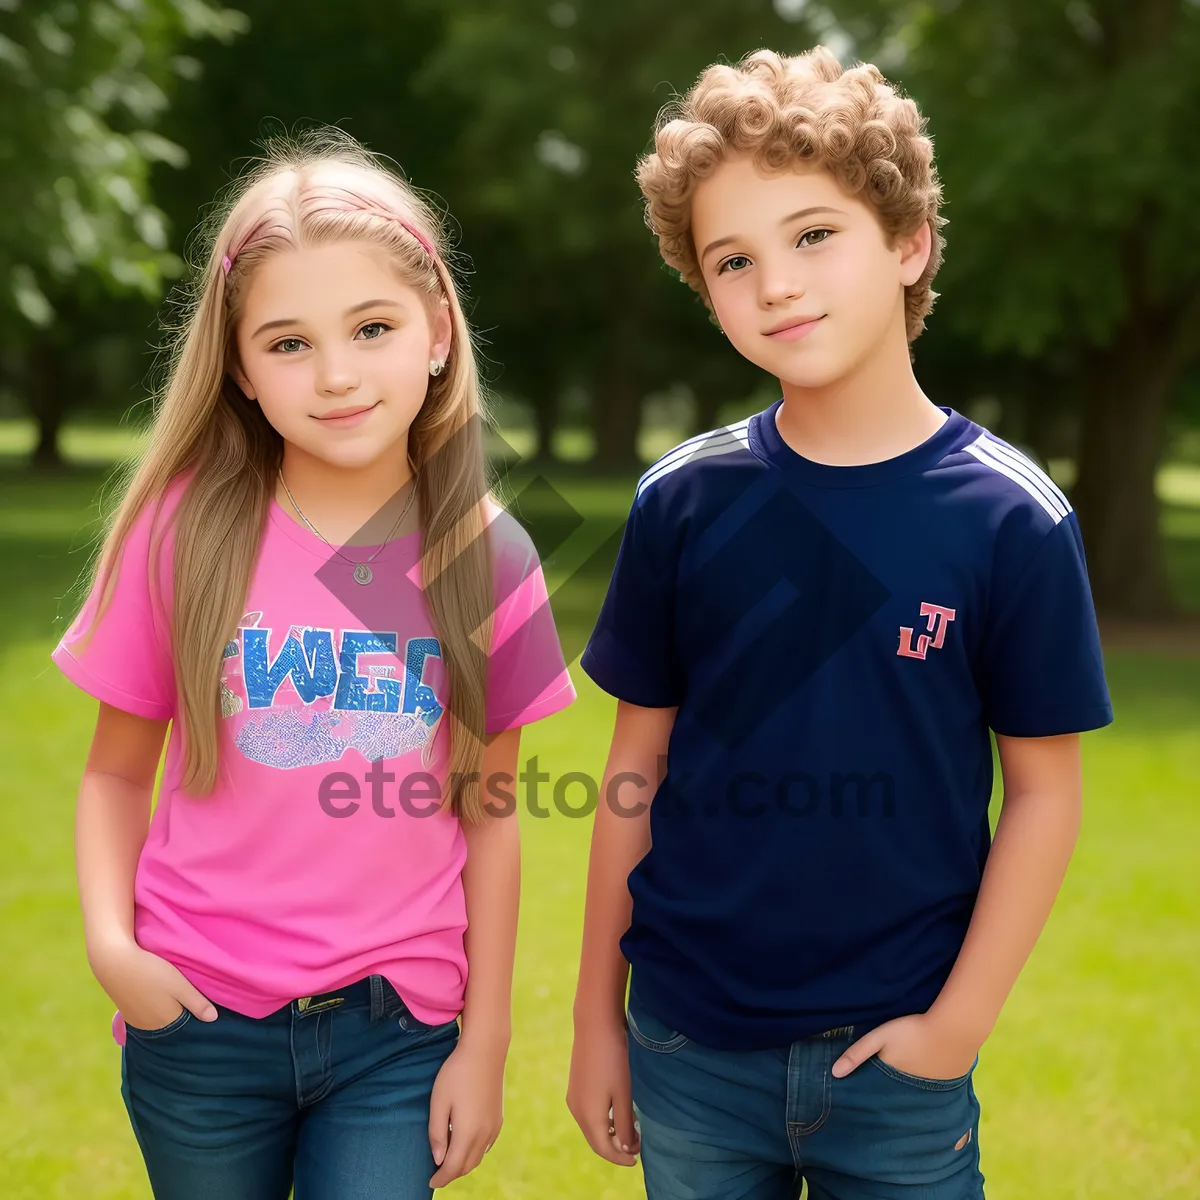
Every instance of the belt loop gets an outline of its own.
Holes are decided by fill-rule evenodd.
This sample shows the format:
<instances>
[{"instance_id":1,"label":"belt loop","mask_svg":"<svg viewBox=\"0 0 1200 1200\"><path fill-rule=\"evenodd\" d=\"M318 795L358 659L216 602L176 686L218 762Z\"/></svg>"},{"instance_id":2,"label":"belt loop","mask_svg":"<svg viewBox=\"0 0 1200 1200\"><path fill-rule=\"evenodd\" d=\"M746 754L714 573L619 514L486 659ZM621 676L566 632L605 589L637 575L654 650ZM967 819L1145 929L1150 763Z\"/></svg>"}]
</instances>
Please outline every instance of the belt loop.
<instances>
[{"instance_id":1,"label":"belt loop","mask_svg":"<svg viewBox=\"0 0 1200 1200\"><path fill-rule=\"evenodd\" d=\"M383 975L373 973L370 977L370 989L371 1003L370 1020L372 1024L378 1023L385 1014L385 1000L383 984Z\"/></svg>"},{"instance_id":2,"label":"belt loop","mask_svg":"<svg viewBox=\"0 0 1200 1200\"><path fill-rule=\"evenodd\" d=\"M381 982L385 997L385 1011L387 1016L402 1016L409 1012L406 1004L399 993L386 977L381 976Z\"/></svg>"}]
</instances>

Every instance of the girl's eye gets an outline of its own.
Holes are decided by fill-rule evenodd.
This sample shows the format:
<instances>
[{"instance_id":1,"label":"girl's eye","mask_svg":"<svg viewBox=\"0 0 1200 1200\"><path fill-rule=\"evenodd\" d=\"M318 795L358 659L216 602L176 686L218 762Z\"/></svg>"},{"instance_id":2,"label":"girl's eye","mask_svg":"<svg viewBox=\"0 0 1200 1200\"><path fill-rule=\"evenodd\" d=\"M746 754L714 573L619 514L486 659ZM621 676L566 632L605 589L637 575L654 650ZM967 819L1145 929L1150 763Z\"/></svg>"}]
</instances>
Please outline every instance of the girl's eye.
<instances>
[{"instance_id":1,"label":"girl's eye","mask_svg":"<svg viewBox=\"0 0 1200 1200\"><path fill-rule=\"evenodd\" d=\"M806 245L810 246L820 244L826 240L834 231L827 229L819 229L806 232L799 240L799 245L802 246Z\"/></svg>"},{"instance_id":2,"label":"girl's eye","mask_svg":"<svg viewBox=\"0 0 1200 1200\"><path fill-rule=\"evenodd\" d=\"M393 327L382 321L375 321L363 326L359 332L363 336L365 340L374 340Z\"/></svg>"},{"instance_id":3,"label":"girl's eye","mask_svg":"<svg viewBox=\"0 0 1200 1200\"><path fill-rule=\"evenodd\" d=\"M728 269L732 270L736 272L743 270L750 261L746 256L735 255L724 261L718 269L718 274L724 273Z\"/></svg>"},{"instance_id":4,"label":"girl's eye","mask_svg":"<svg viewBox=\"0 0 1200 1200\"><path fill-rule=\"evenodd\" d=\"M302 339L295 337L282 338L272 349L282 352L286 354L295 353L304 348L305 344Z\"/></svg>"}]
</instances>

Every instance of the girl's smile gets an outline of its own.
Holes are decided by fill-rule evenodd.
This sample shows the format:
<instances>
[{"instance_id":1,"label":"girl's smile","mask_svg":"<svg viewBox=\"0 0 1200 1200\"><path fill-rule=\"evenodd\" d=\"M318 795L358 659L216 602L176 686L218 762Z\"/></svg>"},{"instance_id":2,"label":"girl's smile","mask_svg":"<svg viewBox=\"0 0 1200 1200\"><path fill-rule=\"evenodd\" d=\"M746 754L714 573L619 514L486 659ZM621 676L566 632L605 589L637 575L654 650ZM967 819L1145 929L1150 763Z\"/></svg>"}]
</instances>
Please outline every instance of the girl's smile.
<instances>
[{"instance_id":1,"label":"girl's smile","mask_svg":"<svg viewBox=\"0 0 1200 1200\"><path fill-rule=\"evenodd\" d=\"M366 419L382 402L377 400L374 404L345 407L315 418L327 427L338 428L353 428L363 423Z\"/></svg>"}]
</instances>

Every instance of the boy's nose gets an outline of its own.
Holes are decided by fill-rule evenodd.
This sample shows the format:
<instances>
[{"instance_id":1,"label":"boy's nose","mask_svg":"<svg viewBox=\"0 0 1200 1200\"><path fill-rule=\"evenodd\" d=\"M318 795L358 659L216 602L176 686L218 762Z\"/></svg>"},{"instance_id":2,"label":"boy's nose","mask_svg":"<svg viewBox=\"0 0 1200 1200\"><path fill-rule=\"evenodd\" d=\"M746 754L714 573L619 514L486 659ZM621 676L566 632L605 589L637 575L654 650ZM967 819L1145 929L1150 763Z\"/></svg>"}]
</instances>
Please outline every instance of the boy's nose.
<instances>
[{"instance_id":1,"label":"boy's nose","mask_svg":"<svg viewBox=\"0 0 1200 1200\"><path fill-rule=\"evenodd\" d=\"M765 307L772 307L788 303L802 297L805 293L804 285L800 278L793 274L768 275L764 273L761 277L760 302Z\"/></svg>"}]
</instances>

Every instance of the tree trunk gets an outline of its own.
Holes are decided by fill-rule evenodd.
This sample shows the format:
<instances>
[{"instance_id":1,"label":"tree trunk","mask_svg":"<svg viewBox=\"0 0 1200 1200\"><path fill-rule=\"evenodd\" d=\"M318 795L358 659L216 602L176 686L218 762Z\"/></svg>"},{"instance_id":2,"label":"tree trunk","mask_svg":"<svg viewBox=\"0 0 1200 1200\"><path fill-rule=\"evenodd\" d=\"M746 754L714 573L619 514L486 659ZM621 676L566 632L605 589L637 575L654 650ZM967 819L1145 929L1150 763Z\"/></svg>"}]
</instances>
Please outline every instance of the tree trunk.
<instances>
[{"instance_id":1,"label":"tree trunk","mask_svg":"<svg viewBox=\"0 0 1200 1200\"><path fill-rule=\"evenodd\" d=\"M558 395L557 380L546 379L546 384L551 390L545 395L539 397L533 407L535 422L535 434L536 438L533 454L534 461L550 463L554 458L553 439L558 420Z\"/></svg>"},{"instance_id":2,"label":"tree trunk","mask_svg":"<svg viewBox=\"0 0 1200 1200\"><path fill-rule=\"evenodd\" d=\"M708 432L716 426L718 413L729 396L728 388L707 386L702 383L693 383L693 392L695 402L692 434L696 435Z\"/></svg>"},{"instance_id":3,"label":"tree trunk","mask_svg":"<svg viewBox=\"0 0 1200 1200\"><path fill-rule=\"evenodd\" d=\"M1142 617L1166 614L1172 607L1166 575L1156 492L1156 477L1165 440L1166 415L1179 375L1179 362L1156 322L1145 317L1131 320L1114 342L1092 365L1082 414L1077 483L1072 496L1084 536L1091 584L1097 607L1109 614Z\"/></svg>"},{"instance_id":4,"label":"tree trunk","mask_svg":"<svg viewBox=\"0 0 1200 1200\"><path fill-rule=\"evenodd\" d=\"M64 466L59 443L59 434L67 412L67 380L61 353L49 342L41 342L30 356L29 400L38 428L38 440L31 458L32 466L41 469L57 470Z\"/></svg>"},{"instance_id":5,"label":"tree trunk","mask_svg":"<svg viewBox=\"0 0 1200 1200\"><path fill-rule=\"evenodd\" d=\"M616 307L607 359L600 373L592 405L596 452L591 465L600 472L635 473L642 467L637 448L643 390L640 383L635 347L638 331L636 314L631 311L627 297Z\"/></svg>"}]
</instances>

